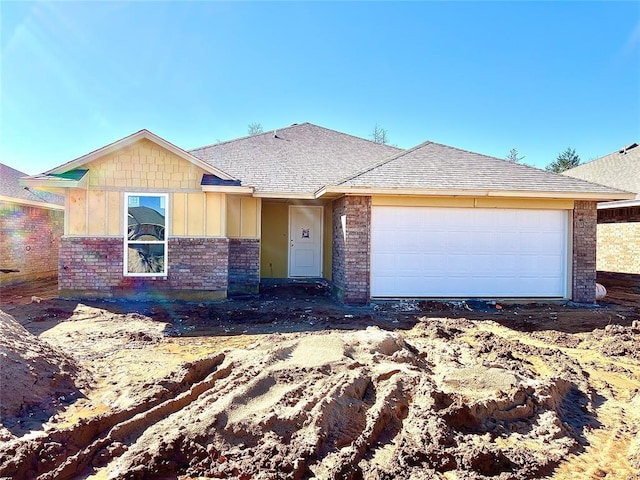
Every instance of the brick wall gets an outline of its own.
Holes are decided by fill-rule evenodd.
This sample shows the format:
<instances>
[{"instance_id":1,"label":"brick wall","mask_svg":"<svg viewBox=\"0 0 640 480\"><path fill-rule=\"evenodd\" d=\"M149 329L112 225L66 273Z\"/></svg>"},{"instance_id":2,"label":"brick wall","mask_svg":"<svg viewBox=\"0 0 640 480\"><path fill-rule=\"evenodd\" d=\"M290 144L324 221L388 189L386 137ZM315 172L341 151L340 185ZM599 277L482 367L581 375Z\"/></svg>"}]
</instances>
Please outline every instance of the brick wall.
<instances>
[{"instance_id":1,"label":"brick wall","mask_svg":"<svg viewBox=\"0 0 640 480\"><path fill-rule=\"evenodd\" d=\"M169 265L167 277L124 277L123 272L123 240L119 237L63 237L60 246L59 271L59 288L61 296L78 297L120 297L141 298L158 296L190 300L225 298L227 289L229 249L228 240L223 238L170 238L168 244L168 257Z\"/></svg>"},{"instance_id":2,"label":"brick wall","mask_svg":"<svg viewBox=\"0 0 640 480\"><path fill-rule=\"evenodd\" d=\"M608 223L598 224L597 229L597 271L635 274L640 274L640 222L629 222L627 223Z\"/></svg>"},{"instance_id":3,"label":"brick wall","mask_svg":"<svg viewBox=\"0 0 640 480\"><path fill-rule=\"evenodd\" d=\"M586 303L595 303L596 263L596 243L597 217L596 202L576 201L573 213L573 271L572 286L573 294L572 299L577 302Z\"/></svg>"},{"instance_id":4,"label":"brick wall","mask_svg":"<svg viewBox=\"0 0 640 480\"><path fill-rule=\"evenodd\" d=\"M229 240L229 255L228 290L230 295L239 294L253 294L258 293L260 278L260 241L257 239L243 239L235 238Z\"/></svg>"},{"instance_id":5,"label":"brick wall","mask_svg":"<svg viewBox=\"0 0 640 480\"><path fill-rule=\"evenodd\" d=\"M598 210L597 257L597 271L603 272L640 275L640 205L635 207L604 209ZM638 284L637 277L633 281ZM627 277L622 279L628 281Z\"/></svg>"},{"instance_id":6,"label":"brick wall","mask_svg":"<svg viewBox=\"0 0 640 480\"><path fill-rule=\"evenodd\" d=\"M20 272L0 273L0 284L7 284L53 276L57 275L59 241L63 234L64 222L64 211L48 209L1 201L0 206L0 268L18 270Z\"/></svg>"},{"instance_id":7,"label":"brick wall","mask_svg":"<svg viewBox=\"0 0 640 480\"><path fill-rule=\"evenodd\" d=\"M333 224L332 280L339 300L347 304L365 304L369 302L370 296L370 241L371 197L345 196L333 202L332 210Z\"/></svg>"}]
</instances>

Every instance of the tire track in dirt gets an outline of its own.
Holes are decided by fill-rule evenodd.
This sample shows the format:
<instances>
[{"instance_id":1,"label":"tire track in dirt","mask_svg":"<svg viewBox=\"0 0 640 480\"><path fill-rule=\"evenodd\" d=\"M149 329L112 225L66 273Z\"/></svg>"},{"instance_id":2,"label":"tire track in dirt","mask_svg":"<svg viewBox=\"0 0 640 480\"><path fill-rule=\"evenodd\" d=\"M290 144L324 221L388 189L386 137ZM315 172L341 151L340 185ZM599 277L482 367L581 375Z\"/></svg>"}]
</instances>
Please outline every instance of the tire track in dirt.
<instances>
[{"instance_id":1,"label":"tire track in dirt","mask_svg":"<svg viewBox=\"0 0 640 480\"><path fill-rule=\"evenodd\" d=\"M640 478L640 398L640 363L636 360L638 356L637 336L639 332L636 326L624 327L613 324L591 334L573 334L568 340L566 335L557 337L555 341L548 341L554 337L553 332L540 333L524 337L516 335L513 331L485 321L479 328L535 347L543 347L551 351L551 355L524 358L543 376L550 376L555 373L550 367L549 357L557 350L572 359L586 375L592 390L594 415L598 425L586 429L582 449L570 454L554 471L553 478L560 480L590 480L604 478L627 480ZM634 349L624 347L625 341L635 345L635 355L620 356L617 352ZM611 344L615 345L614 349L609 348ZM523 349L514 347L514 351Z\"/></svg>"},{"instance_id":2,"label":"tire track in dirt","mask_svg":"<svg viewBox=\"0 0 640 480\"><path fill-rule=\"evenodd\" d=\"M494 367L488 377L468 345L456 339L458 333L435 322L410 339L373 328L354 333L317 333L278 342L267 341L254 351L230 352L227 360L234 362L233 372L189 405L156 423L127 443L126 450L99 473L102 478L141 478L177 474L189 477L285 479L320 478L333 479L434 477L449 472L474 472L478 478L506 475L510 478L532 478L548 471L579 444L580 429L589 422L588 413L571 406L578 401L588 406L589 399L571 379L553 378L544 381L531 377L515 362L506 369ZM461 383L480 385L480 389L458 392ZM448 336L444 344L438 328ZM523 448L524 443L537 448Z\"/></svg>"},{"instance_id":3,"label":"tire track in dirt","mask_svg":"<svg viewBox=\"0 0 640 480\"><path fill-rule=\"evenodd\" d=\"M166 382L167 389L160 395L146 398L132 408L98 415L81 421L75 426L62 429L53 429L44 436L32 439L10 441L0 449L0 475L13 478L28 478L57 479L71 478L88 465L97 451L120 439L137 428L144 428L162 416L184 407L186 401L192 400L209 386L211 380L200 381L204 376L221 376L229 372L219 371L209 375L210 371L220 365L224 359L223 354L188 363L184 367L185 373L181 381Z\"/></svg>"},{"instance_id":4,"label":"tire track in dirt","mask_svg":"<svg viewBox=\"0 0 640 480\"><path fill-rule=\"evenodd\" d=\"M640 395L633 401L630 389L640 377L631 375L636 361L623 356L609 357L594 350L584 337L535 333L523 335L489 321L475 322L462 319L426 319L407 332L391 333L374 327L348 332L335 331L267 335L253 343L187 364L181 372L157 380L147 397L139 387L122 393L128 402L115 401L113 410L62 429L51 423L40 436L19 438L0 445L0 474L16 478L120 478L197 477L245 479L328 479L465 478L522 479L561 474L564 463L576 467L583 458L596 467L599 448L605 462L622 445L629 472L635 473L633 453L639 444L635 412L640 410ZM607 419L617 414L625 417L619 429L610 428ZM610 374L597 378L596 371L607 362ZM598 474L597 468L585 470L586 479Z\"/></svg>"}]
</instances>

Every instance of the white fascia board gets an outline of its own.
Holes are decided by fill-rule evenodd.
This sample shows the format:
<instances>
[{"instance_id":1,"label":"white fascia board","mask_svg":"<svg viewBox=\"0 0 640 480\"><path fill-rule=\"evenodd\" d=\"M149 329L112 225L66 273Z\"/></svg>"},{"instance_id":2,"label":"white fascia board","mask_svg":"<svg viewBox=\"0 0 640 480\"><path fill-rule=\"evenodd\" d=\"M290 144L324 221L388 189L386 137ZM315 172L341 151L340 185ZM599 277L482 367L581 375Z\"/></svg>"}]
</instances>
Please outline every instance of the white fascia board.
<instances>
[{"instance_id":1,"label":"white fascia board","mask_svg":"<svg viewBox=\"0 0 640 480\"><path fill-rule=\"evenodd\" d=\"M203 192L217 193L236 194L247 194L251 195L255 192L253 187L234 186L214 185L206 185L201 187Z\"/></svg>"},{"instance_id":2,"label":"white fascia board","mask_svg":"<svg viewBox=\"0 0 640 480\"><path fill-rule=\"evenodd\" d=\"M292 199L310 200L318 198L314 193L300 192L258 192L253 194L254 197L261 198L287 199Z\"/></svg>"},{"instance_id":3,"label":"white fascia board","mask_svg":"<svg viewBox=\"0 0 640 480\"><path fill-rule=\"evenodd\" d=\"M634 200L612 201L599 203L596 207L600 210L616 208L622 208L635 207L640 206L640 199L632 199Z\"/></svg>"},{"instance_id":4,"label":"white fascia board","mask_svg":"<svg viewBox=\"0 0 640 480\"><path fill-rule=\"evenodd\" d=\"M239 180L201 160L182 149L176 146L147 130L142 130L138 132L103 147L48 171L44 174L60 174L78 168L87 163L132 144L142 139L146 139L156 144L204 170L208 173L213 174L224 180Z\"/></svg>"},{"instance_id":5,"label":"white fascia board","mask_svg":"<svg viewBox=\"0 0 640 480\"><path fill-rule=\"evenodd\" d=\"M405 188L363 187L344 187L326 186L316 191L315 196L317 198L331 194L356 195L400 195L423 196L443 196L490 197L535 198L554 198L597 201L612 200L617 200L635 198L635 194L630 194L623 192L616 193L588 192L562 192L542 191L470 190L438 189Z\"/></svg>"}]
</instances>

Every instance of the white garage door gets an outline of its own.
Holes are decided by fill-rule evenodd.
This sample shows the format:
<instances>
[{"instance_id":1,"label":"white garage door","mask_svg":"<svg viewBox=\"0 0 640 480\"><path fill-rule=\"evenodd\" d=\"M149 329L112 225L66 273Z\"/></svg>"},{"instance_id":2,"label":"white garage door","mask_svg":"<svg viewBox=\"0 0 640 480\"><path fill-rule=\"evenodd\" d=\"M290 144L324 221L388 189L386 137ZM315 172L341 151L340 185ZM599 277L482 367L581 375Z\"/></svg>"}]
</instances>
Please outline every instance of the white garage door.
<instances>
[{"instance_id":1,"label":"white garage door","mask_svg":"<svg viewBox=\"0 0 640 480\"><path fill-rule=\"evenodd\" d=\"M560 210L534 210L373 206L372 211L371 269L371 296L379 297L565 297L567 276L567 240L568 212Z\"/></svg>"}]
</instances>

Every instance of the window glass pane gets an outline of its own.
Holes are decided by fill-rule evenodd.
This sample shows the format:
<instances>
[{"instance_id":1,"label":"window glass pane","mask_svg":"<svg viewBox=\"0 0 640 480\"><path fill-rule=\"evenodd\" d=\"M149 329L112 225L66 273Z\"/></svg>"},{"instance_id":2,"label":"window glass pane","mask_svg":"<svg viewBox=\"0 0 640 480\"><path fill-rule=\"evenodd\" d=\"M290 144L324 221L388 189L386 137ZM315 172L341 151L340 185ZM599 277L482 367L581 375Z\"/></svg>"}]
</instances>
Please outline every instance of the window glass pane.
<instances>
[{"instance_id":1,"label":"window glass pane","mask_svg":"<svg viewBox=\"0 0 640 480\"><path fill-rule=\"evenodd\" d=\"M128 273L164 273L164 267L165 259L164 254L165 244L146 244L128 243Z\"/></svg>"},{"instance_id":2,"label":"window glass pane","mask_svg":"<svg viewBox=\"0 0 640 480\"><path fill-rule=\"evenodd\" d=\"M128 198L128 240L153 241L161 241L165 240L165 228L166 224L165 215L165 196L140 196L130 195Z\"/></svg>"}]
</instances>

